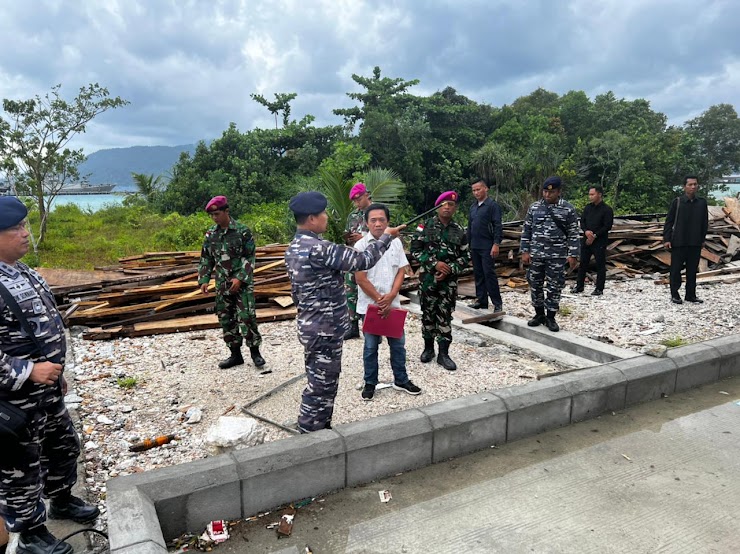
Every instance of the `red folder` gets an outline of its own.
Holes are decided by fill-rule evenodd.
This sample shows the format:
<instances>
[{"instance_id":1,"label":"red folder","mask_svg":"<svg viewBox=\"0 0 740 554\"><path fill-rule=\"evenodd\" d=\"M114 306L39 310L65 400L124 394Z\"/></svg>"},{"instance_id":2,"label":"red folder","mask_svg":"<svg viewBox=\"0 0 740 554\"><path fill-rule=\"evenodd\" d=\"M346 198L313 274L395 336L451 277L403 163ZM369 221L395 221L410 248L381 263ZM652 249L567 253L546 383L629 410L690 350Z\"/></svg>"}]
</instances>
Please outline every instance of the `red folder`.
<instances>
[{"instance_id":1,"label":"red folder","mask_svg":"<svg viewBox=\"0 0 740 554\"><path fill-rule=\"evenodd\" d=\"M392 308L386 318L382 318L379 313L378 305L370 304L364 317L363 332L364 333L395 338L401 338L404 331L404 327L407 311L400 309Z\"/></svg>"}]
</instances>

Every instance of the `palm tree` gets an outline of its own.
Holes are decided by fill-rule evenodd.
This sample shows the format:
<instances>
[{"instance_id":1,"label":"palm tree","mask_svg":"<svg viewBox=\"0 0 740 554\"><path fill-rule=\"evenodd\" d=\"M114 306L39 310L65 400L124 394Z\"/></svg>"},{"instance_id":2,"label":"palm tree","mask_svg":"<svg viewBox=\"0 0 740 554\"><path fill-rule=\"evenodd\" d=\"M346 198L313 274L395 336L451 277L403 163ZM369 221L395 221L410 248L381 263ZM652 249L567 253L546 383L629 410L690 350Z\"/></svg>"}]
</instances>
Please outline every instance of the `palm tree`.
<instances>
[{"instance_id":1,"label":"palm tree","mask_svg":"<svg viewBox=\"0 0 740 554\"><path fill-rule=\"evenodd\" d=\"M328 233L333 240L341 242L347 218L353 209L353 205L349 197L349 192L355 181L350 179L345 179L338 171L321 168L319 172L319 180L321 184L321 190L327 198L328 204L327 210L330 216ZM403 196L405 187L397 173L391 170L380 168L374 168L365 172L362 177L370 195L375 202L381 202L390 206L396 205Z\"/></svg>"},{"instance_id":2,"label":"palm tree","mask_svg":"<svg viewBox=\"0 0 740 554\"><path fill-rule=\"evenodd\" d=\"M161 190L164 183L162 176L160 175L155 178L153 174L148 175L139 173L132 172L132 177L138 190L137 194L141 195L148 203L152 203L155 197Z\"/></svg>"}]
</instances>

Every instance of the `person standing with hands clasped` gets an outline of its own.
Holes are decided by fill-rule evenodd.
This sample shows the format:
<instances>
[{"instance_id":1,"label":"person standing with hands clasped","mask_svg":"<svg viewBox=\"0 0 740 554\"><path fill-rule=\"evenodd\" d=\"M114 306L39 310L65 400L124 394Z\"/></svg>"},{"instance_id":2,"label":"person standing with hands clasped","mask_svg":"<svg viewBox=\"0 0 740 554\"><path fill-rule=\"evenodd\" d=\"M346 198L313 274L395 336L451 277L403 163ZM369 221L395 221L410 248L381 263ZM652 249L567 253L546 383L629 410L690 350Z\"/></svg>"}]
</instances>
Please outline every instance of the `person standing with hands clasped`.
<instances>
[{"instance_id":1,"label":"person standing with hands clasped","mask_svg":"<svg viewBox=\"0 0 740 554\"><path fill-rule=\"evenodd\" d=\"M708 211L706 199L696 196L698 188L698 181L696 176L690 175L684 178L684 194L672 202L665 221L663 233L664 245L671 252L670 283L671 301L676 304L683 304L679 291L682 282L681 271L685 267L686 272L685 300L692 303L703 303L696 295L696 276L702 248L708 229Z\"/></svg>"},{"instance_id":2,"label":"person standing with hands clasped","mask_svg":"<svg viewBox=\"0 0 740 554\"><path fill-rule=\"evenodd\" d=\"M579 232L577 215L574 207L560 197L562 182L559 176L551 176L544 181L542 192L543 198L530 206L525 218L520 245L522 264L530 266L527 273L532 303L537 314L527 322L532 327L545 324L552 333L560 330L555 318L557 314L562 290L565 284L566 267L575 268L579 252Z\"/></svg>"},{"instance_id":3,"label":"person standing with hands clasped","mask_svg":"<svg viewBox=\"0 0 740 554\"><path fill-rule=\"evenodd\" d=\"M502 239L502 218L500 205L488 196L489 184L485 179L476 179L472 185L472 192L475 200L471 206L469 214L468 237L475 278L476 301L469 306L475 309L487 309L489 296L495 312L500 312L502 308L502 299L495 267L495 258L499 253L500 244Z\"/></svg>"},{"instance_id":4,"label":"person standing with hands clasped","mask_svg":"<svg viewBox=\"0 0 740 554\"><path fill-rule=\"evenodd\" d=\"M581 241L580 262L576 285L572 286L571 293L578 293L583 292L586 274L592 255L594 256L597 270L597 277L592 296L598 296L603 294L606 278L606 248L608 244L608 233L613 224L613 209L603 201L603 189L600 185L590 186L588 193L590 202L584 209L580 222L584 235Z\"/></svg>"},{"instance_id":5,"label":"person standing with hands clasped","mask_svg":"<svg viewBox=\"0 0 740 554\"><path fill-rule=\"evenodd\" d=\"M457 208L458 194L452 190L441 194L436 200L437 214L418 226L410 244L410 252L420 263L419 281L420 301L422 313L422 336L424 340L424 349L420 357L422 363L430 362L434 356L434 346L435 336L438 343L439 351L436 362L446 370L453 371L457 369L457 365L449 355L449 348L452 341L452 313L456 302L458 277L470 262L468 243L464 228L452 220Z\"/></svg>"},{"instance_id":6,"label":"person standing with hands clasped","mask_svg":"<svg viewBox=\"0 0 740 554\"><path fill-rule=\"evenodd\" d=\"M264 365L265 361L258 350L262 340L257 325L254 295L254 272L256 249L252 234L249 228L233 219L230 215L227 198L223 196L216 196L209 201L205 209L215 224L205 233L198 274L198 282L203 293L207 292L211 275L215 270L216 300L216 312L223 331L223 339L231 351L231 356L218 364L220 368L227 369L244 363L241 351L243 341L247 342L254 365L259 368Z\"/></svg>"},{"instance_id":7,"label":"person standing with hands clasped","mask_svg":"<svg viewBox=\"0 0 740 554\"><path fill-rule=\"evenodd\" d=\"M387 317L391 309L401 307L398 295L404 280L405 270L408 264L401 242L394 240L374 267L366 271L358 271L355 275L359 290L357 310L361 317L365 315L370 304L378 305L380 316ZM391 367L394 377L393 388L414 395L421 394L421 389L409 380L406 369L405 333L399 338L387 337L390 350ZM378 381L378 348L383 337L364 332L364 350L363 354L364 372L364 386L361 397L365 400L372 400ZM385 205L376 203L369 206L365 213L366 221L370 231L355 244L355 249L362 252L371 244L381 238L388 226L390 215L389 209Z\"/></svg>"},{"instance_id":8,"label":"person standing with hands clasped","mask_svg":"<svg viewBox=\"0 0 740 554\"><path fill-rule=\"evenodd\" d=\"M0 415L0 518L4 519L8 531L20 534L16 550L18 554L68 554L74 550L66 541L56 545L57 539L46 528L47 512L43 497L50 498L49 518L68 519L81 523L93 522L99 514L99 509L72 495L71 490L77 479L77 461L80 451L79 439L63 400L67 387L63 372L67 347L62 320L49 287L40 275L19 261L29 250L30 244L26 218L27 208L15 196L0 197Z\"/></svg>"}]
</instances>

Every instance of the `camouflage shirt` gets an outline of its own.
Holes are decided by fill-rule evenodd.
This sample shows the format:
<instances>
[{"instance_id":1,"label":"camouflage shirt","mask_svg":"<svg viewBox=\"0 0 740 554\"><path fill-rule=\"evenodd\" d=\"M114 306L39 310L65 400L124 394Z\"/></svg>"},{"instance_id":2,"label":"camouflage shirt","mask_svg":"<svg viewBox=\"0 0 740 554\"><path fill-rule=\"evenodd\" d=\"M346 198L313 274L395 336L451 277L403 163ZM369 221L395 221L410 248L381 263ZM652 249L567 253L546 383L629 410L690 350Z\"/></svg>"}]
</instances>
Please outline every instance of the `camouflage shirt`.
<instances>
[{"instance_id":1,"label":"camouflage shirt","mask_svg":"<svg viewBox=\"0 0 740 554\"><path fill-rule=\"evenodd\" d=\"M12 294L44 348L44 352L40 354L34 341L23 329L19 321L0 296L0 399L8 399L41 395L51 392L57 393L59 389L58 385L47 386L31 382L29 378L33 365L32 361L45 359L64 365L66 353L66 344L63 322L49 287L40 275L21 262L11 265L0 261L0 281Z\"/></svg>"},{"instance_id":2,"label":"camouflage shirt","mask_svg":"<svg viewBox=\"0 0 740 554\"><path fill-rule=\"evenodd\" d=\"M580 248L578 219L576 211L572 205L561 198L554 204L550 205L543 199L532 204L529 208L525 218L520 246L521 253L529 252L532 257L551 259L555 258L578 257Z\"/></svg>"},{"instance_id":3,"label":"camouflage shirt","mask_svg":"<svg viewBox=\"0 0 740 554\"><path fill-rule=\"evenodd\" d=\"M344 286L344 271L364 271L374 266L386 250L392 239L389 235L385 234L362 252L358 252L351 248L324 240L314 233L300 228L286 250L285 259L292 288L292 296L297 308L297 323L300 341L304 344L304 339L314 336L342 336L349 329L349 318Z\"/></svg>"},{"instance_id":4,"label":"camouflage shirt","mask_svg":"<svg viewBox=\"0 0 740 554\"><path fill-rule=\"evenodd\" d=\"M243 283L252 283L255 260L255 244L250 229L232 218L227 229L221 229L217 224L210 227L205 235L198 272L198 285L209 283L214 268L217 290L223 290L231 279L236 278Z\"/></svg>"},{"instance_id":5,"label":"camouflage shirt","mask_svg":"<svg viewBox=\"0 0 740 554\"><path fill-rule=\"evenodd\" d=\"M366 224L364 211L360 209L355 209L348 215L347 222L345 229L345 234L352 234L356 233L363 234L368 231L367 222ZM351 240L347 239L345 241L348 245L352 245Z\"/></svg>"},{"instance_id":6,"label":"camouflage shirt","mask_svg":"<svg viewBox=\"0 0 740 554\"><path fill-rule=\"evenodd\" d=\"M410 253L420 264L422 273L434 275L436 262L442 261L451 267L452 272L450 277L456 279L459 274L468 267L470 260L469 248L464 228L452 220L446 227L441 221L437 215L418 226L412 237L410 248Z\"/></svg>"}]
</instances>

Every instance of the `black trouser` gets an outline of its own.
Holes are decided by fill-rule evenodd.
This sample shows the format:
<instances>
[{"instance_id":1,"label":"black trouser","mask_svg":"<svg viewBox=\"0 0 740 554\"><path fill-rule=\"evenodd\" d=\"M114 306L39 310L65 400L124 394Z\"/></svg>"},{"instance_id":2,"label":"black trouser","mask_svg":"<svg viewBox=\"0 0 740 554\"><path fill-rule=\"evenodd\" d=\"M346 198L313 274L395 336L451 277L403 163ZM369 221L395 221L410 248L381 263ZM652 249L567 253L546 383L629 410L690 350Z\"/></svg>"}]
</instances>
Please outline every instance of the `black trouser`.
<instances>
[{"instance_id":1,"label":"black trouser","mask_svg":"<svg viewBox=\"0 0 740 554\"><path fill-rule=\"evenodd\" d=\"M682 283L681 272L685 264L686 272L686 279L685 298L696 298L696 276L701 253L701 246L680 246L671 248L670 288L672 296L677 296Z\"/></svg>"},{"instance_id":2,"label":"black trouser","mask_svg":"<svg viewBox=\"0 0 740 554\"><path fill-rule=\"evenodd\" d=\"M597 276L595 288L599 290L603 290L605 285L606 275L606 243L600 242L595 242L590 245L586 244L586 240L581 240L581 250L579 268L577 278L577 288L583 288L588 267L592 254L596 264Z\"/></svg>"},{"instance_id":3,"label":"black trouser","mask_svg":"<svg viewBox=\"0 0 740 554\"><path fill-rule=\"evenodd\" d=\"M502 306L502 300L498 280L495 270L494 258L490 254L492 249L471 249L471 254L475 278L476 295L478 303L485 307L488 306L488 299L489 295L494 306Z\"/></svg>"}]
</instances>

